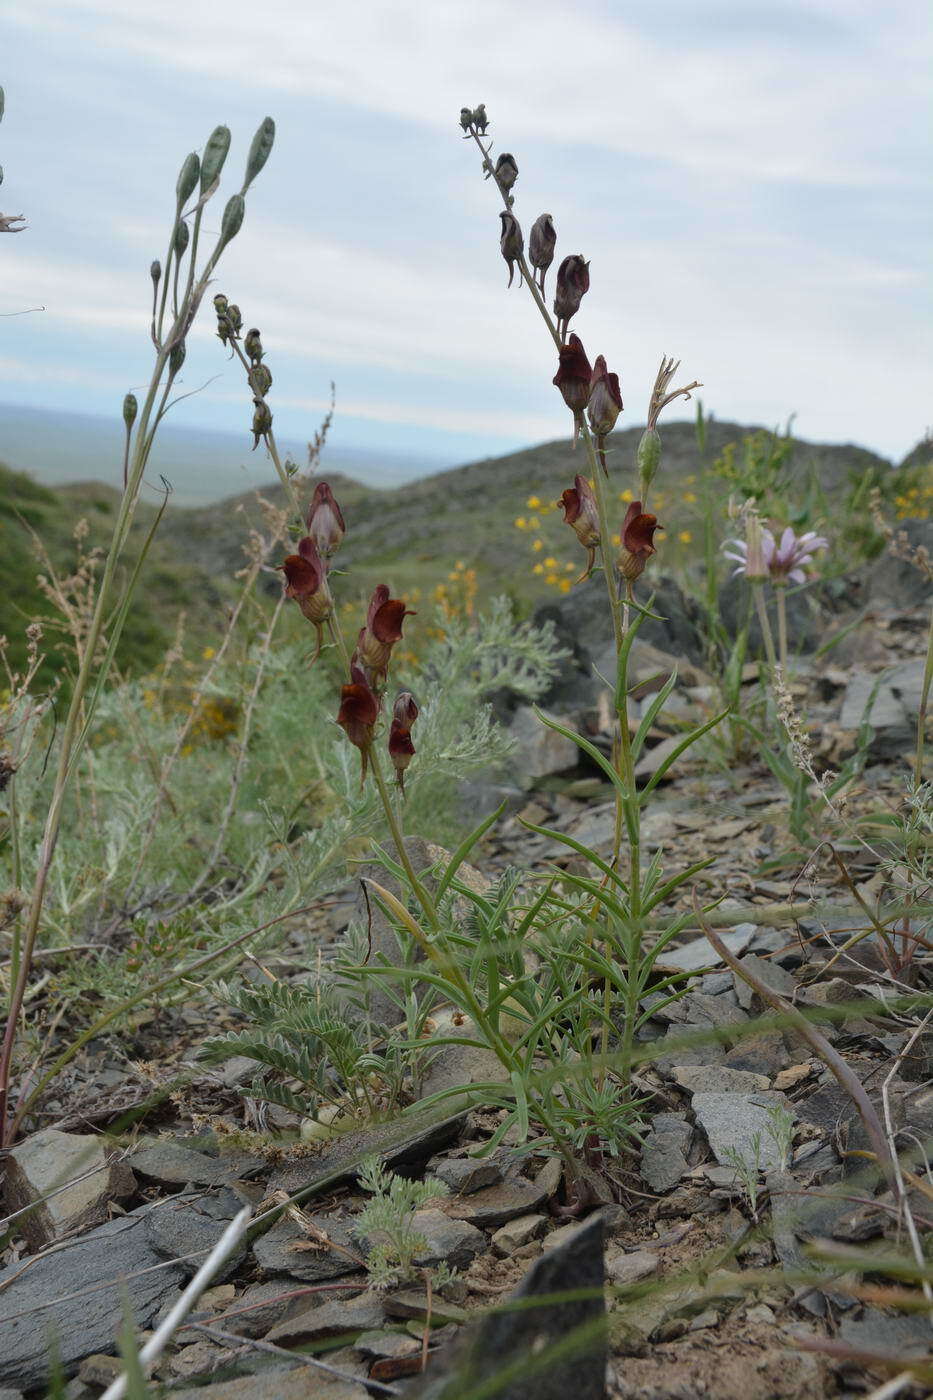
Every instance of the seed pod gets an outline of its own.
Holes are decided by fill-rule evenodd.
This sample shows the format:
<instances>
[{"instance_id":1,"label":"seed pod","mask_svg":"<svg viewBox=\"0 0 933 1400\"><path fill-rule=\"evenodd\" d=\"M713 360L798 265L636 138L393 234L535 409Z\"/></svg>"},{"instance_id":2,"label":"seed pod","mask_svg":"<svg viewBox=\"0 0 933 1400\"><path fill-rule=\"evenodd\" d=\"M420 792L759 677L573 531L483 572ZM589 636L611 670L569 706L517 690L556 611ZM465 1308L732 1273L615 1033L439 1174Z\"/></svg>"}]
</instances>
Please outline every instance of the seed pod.
<instances>
[{"instance_id":1,"label":"seed pod","mask_svg":"<svg viewBox=\"0 0 933 1400\"><path fill-rule=\"evenodd\" d=\"M250 360L255 363L259 362L263 356L263 349L261 341L260 332L258 328L252 328L247 333L243 341L243 347Z\"/></svg>"},{"instance_id":2,"label":"seed pod","mask_svg":"<svg viewBox=\"0 0 933 1400\"><path fill-rule=\"evenodd\" d=\"M242 195L236 194L229 199L225 208L222 220L221 233L217 250L217 254L234 238L241 228L245 212L245 201Z\"/></svg>"},{"instance_id":3,"label":"seed pod","mask_svg":"<svg viewBox=\"0 0 933 1400\"><path fill-rule=\"evenodd\" d=\"M605 450L607 437L613 430L623 407L623 403L618 375L608 370L605 357L600 354L595 361L591 383L591 392L587 410L590 426L596 437L598 454L604 473L608 474Z\"/></svg>"},{"instance_id":4,"label":"seed pod","mask_svg":"<svg viewBox=\"0 0 933 1400\"><path fill-rule=\"evenodd\" d=\"M649 428L643 434L638 446L636 460L640 475L640 495L642 499L646 498L651 484L659 466L661 454L661 442L657 429Z\"/></svg>"},{"instance_id":5,"label":"seed pod","mask_svg":"<svg viewBox=\"0 0 933 1400\"><path fill-rule=\"evenodd\" d=\"M462 107L460 111L460 123L461 127L464 132L469 132L473 122L473 115L472 110L468 107Z\"/></svg>"},{"instance_id":6,"label":"seed pod","mask_svg":"<svg viewBox=\"0 0 933 1400\"><path fill-rule=\"evenodd\" d=\"M176 184L177 207L179 211L195 189L200 175L200 161L197 153L192 152L185 159L181 168Z\"/></svg>"},{"instance_id":7,"label":"seed pod","mask_svg":"<svg viewBox=\"0 0 933 1400\"><path fill-rule=\"evenodd\" d=\"M250 370L249 381L251 386L258 397L264 397L272 387L273 379L271 372L265 363L255 363Z\"/></svg>"},{"instance_id":8,"label":"seed pod","mask_svg":"<svg viewBox=\"0 0 933 1400\"><path fill-rule=\"evenodd\" d=\"M562 338L566 337L569 321L578 310L583 296L589 288L589 264L582 255L568 255L560 264L557 275L557 283L553 310L557 321L557 329Z\"/></svg>"},{"instance_id":9,"label":"seed pod","mask_svg":"<svg viewBox=\"0 0 933 1400\"><path fill-rule=\"evenodd\" d=\"M275 135L275 121L270 117L266 117L256 131L248 154L244 184L241 192L245 193L251 183L261 171L266 163L273 147Z\"/></svg>"},{"instance_id":10,"label":"seed pod","mask_svg":"<svg viewBox=\"0 0 933 1400\"><path fill-rule=\"evenodd\" d=\"M502 222L502 227L500 241L501 252L509 267L509 276L508 287L512 285L515 261L521 258L524 246L522 231L516 218L511 212L502 211L499 216Z\"/></svg>"},{"instance_id":11,"label":"seed pod","mask_svg":"<svg viewBox=\"0 0 933 1400\"><path fill-rule=\"evenodd\" d=\"M480 103L474 110L472 114L472 121L481 135L485 134L488 124L488 119L484 102Z\"/></svg>"},{"instance_id":12,"label":"seed pod","mask_svg":"<svg viewBox=\"0 0 933 1400\"><path fill-rule=\"evenodd\" d=\"M239 335L242 328L242 315L237 304L231 302L227 308L226 317L228 324L235 335Z\"/></svg>"},{"instance_id":13,"label":"seed pod","mask_svg":"<svg viewBox=\"0 0 933 1400\"><path fill-rule=\"evenodd\" d=\"M175 377L181 368L186 357L186 346L184 338L175 344L172 348L169 359L169 371L171 377Z\"/></svg>"},{"instance_id":14,"label":"seed pod","mask_svg":"<svg viewBox=\"0 0 933 1400\"><path fill-rule=\"evenodd\" d=\"M138 406L136 397L131 393L127 393L124 398L122 411L124 422L128 431L130 430L137 416Z\"/></svg>"},{"instance_id":15,"label":"seed pod","mask_svg":"<svg viewBox=\"0 0 933 1400\"><path fill-rule=\"evenodd\" d=\"M534 269L540 273L539 285L543 294L546 272L553 260L557 237L552 217L548 212L538 217L531 229L529 240L529 259Z\"/></svg>"},{"instance_id":16,"label":"seed pod","mask_svg":"<svg viewBox=\"0 0 933 1400\"><path fill-rule=\"evenodd\" d=\"M507 193L512 188L516 181L519 173L516 161L511 153L503 152L497 159L495 169L495 176L501 190Z\"/></svg>"},{"instance_id":17,"label":"seed pod","mask_svg":"<svg viewBox=\"0 0 933 1400\"><path fill-rule=\"evenodd\" d=\"M231 139L229 128L220 124L213 131L207 142L201 162L200 179L200 188L202 196L219 178L228 153Z\"/></svg>"},{"instance_id":18,"label":"seed pod","mask_svg":"<svg viewBox=\"0 0 933 1400\"><path fill-rule=\"evenodd\" d=\"M155 287L157 287L162 275L161 265L159 260L153 260L150 266L150 277Z\"/></svg>"},{"instance_id":19,"label":"seed pod","mask_svg":"<svg viewBox=\"0 0 933 1400\"><path fill-rule=\"evenodd\" d=\"M213 298L213 303L218 317L225 316L228 310L229 303L227 298L224 294L218 293Z\"/></svg>"},{"instance_id":20,"label":"seed pod","mask_svg":"<svg viewBox=\"0 0 933 1400\"><path fill-rule=\"evenodd\" d=\"M252 430L254 437L253 451L257 447L260 439L271 429L273 420L271 411L264 399L254 398L254 412L252 424Z\"/></svg>"},{"instance_id":21,"label":"seed pod","mask_svg":"<svg viewBox=\"0 0 933 1400\"><path fill-rule=\"evenodd\" d=\"M187 248L189 241L189 232L188 225L183 221L179 221L176 228L173 243L174 250L176 258L180 259Z\"/></svg>"}]
</instances>

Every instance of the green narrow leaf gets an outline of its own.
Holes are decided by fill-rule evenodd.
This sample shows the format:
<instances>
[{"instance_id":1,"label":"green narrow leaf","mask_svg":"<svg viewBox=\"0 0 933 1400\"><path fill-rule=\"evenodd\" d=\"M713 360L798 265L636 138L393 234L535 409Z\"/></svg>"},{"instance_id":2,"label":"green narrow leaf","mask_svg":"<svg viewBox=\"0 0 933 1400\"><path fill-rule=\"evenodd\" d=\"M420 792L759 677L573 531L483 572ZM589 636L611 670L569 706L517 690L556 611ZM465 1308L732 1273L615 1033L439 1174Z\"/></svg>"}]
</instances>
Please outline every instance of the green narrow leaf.
<instances>
[{"instance_id":1,"label":"green narrow leaf","mask_svg":"<svg viewBox=\"0 0 933 1400\"><path fill-rule=\"evenodd\" d=\"M687 735L661 763L639 795L640 802L644 803L650 793L658 784L681 755L704 735L721 722L730 713L728 708L713 717L707 722Z\"/></svg>"}]
</instances>

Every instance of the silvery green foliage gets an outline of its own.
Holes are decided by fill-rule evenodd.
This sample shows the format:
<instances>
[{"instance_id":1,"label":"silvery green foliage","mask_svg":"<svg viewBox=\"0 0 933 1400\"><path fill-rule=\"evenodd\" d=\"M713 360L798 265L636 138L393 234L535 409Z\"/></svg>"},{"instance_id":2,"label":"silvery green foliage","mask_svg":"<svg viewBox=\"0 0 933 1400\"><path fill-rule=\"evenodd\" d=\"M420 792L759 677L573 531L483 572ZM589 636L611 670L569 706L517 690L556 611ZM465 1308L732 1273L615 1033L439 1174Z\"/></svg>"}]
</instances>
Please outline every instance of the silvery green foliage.
<instances>
[{"instance_id":1,"label":"silvery green foliage","mask_svg":"<svg viewBox=\"0 0 933 1400\"><path fill-rule=\"evenodd\" d=\"M359 1186L373 1194L356 1219L353 1232L369 1244L365 1267L375 1288L384 1288L413 1277L417 1255L426 1248L426 1241L414 1226L414 1214L449 1193L449 1188L437 1179L409 1180L385 1169L377 1157L372 1157L363 1164L358 1174ZM452 1274L445 1266L432 1270L435 1285L450 1280Z\"/></svg>"}]
</instances>

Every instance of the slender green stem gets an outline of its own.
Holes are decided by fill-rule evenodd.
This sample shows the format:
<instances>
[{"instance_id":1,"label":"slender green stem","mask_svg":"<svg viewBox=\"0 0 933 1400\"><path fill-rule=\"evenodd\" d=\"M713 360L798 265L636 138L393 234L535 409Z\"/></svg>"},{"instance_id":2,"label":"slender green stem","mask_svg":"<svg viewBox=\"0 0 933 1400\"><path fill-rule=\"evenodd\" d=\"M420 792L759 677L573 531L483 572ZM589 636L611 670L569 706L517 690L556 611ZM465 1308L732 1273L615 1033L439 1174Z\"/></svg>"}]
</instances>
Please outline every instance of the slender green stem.
<instances>
[{"instance_id":1,"label":"slender green stem","mask_svg":"<svg viewBox=\"0 0 933 1400\"><path fill-rule=\"evenodd\" d=\"M776 605L778 625L778 653L781 669L785 679L788 674L788 638L786 600L786 584L778 584L775 589Z\"/></svg>"},{"instance_id":2,"label":"slender green stem","mask_svg":"<svg viewBox=\"0 0 933 1400\"><path fill-rule=\"evenodd\" d=\"M773 634L767 610L762 580L752 580L752 590L765 648L766 653L773 680L778 664L778 660L775 650Z\"/></svg>"},{"instance_id":3,"label":"slender green stem","mask_svg":"<svg viewBox=\"0 0 933 1400\"><path fill-rule=\"evenodd\" d=\"M400 861L413 892L418 899L432 929L436 931L439 925L436 909L430 896L415 872L407 849L401 824L383 775L379 758L372 744L367 754L369 765L374 777L384 811Z\"/></svg>"},{"instance_id":4,"label":"slender green stem","mask_svg":"<svg viewBox=\"0 0 933 1400\"><path fill-rule=\"evenodd\" d=\"M933 682L933 610L931 610L930 625L928 631L926 659L917 719L917 743L913 775L915 792L923 782L923 764L926 740L925 736L929 699Z\"/></svg>"}]
</instances>

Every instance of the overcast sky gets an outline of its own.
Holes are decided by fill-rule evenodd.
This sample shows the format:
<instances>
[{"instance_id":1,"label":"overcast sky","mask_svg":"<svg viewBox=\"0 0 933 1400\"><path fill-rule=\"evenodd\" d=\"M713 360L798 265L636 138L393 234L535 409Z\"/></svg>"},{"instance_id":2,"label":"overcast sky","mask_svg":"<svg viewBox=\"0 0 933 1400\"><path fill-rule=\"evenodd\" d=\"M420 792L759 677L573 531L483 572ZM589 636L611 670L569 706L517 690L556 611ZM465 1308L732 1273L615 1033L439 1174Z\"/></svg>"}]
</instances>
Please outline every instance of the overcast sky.
<instances>
[{"instance_id":1,"label":"overcast sky","mask_svg":"<svg viewBox=\"0 0 933 1400\"><path fill-rule=\"evenodd\" d=\"M27 215L28 231L0 238L0 401L111 414L148 375L148 264L165 253L179 163L221 121L232 127L231 172L207 227L217 227L224 196L238 186L251 133L268 112L279 128L273 157L250 193L246 224L223 261L217 283L261 329L275 383L270 401L284 435L311 434L337 381L337 442L461 461L558 436L566 429L551 347L525 290L510 289L498 246L500 204L458 128L459 107L485 100L497 148L514 152L520 168L515 210L526 232L542 209L554 214L560 256L579 251L591 259L591 289L574 324L592 357L602 351L622 378L626 424L641 423L660 354L680 356L686 376L704 381L703 403L720 418L775 425L795 413L798 434L821 441L855 441L899 459L933 422L930 394L930 31L917 0L651 0L609 4L594 0L431 0L425 3L330 0L7 0L0 12L0 79L7 97L0 137L0 211ZM177 409L177 421L245 431L249 414L238 369L224 358L206 311L189 342L185 388L220 377Z\"/></svg>"}]
</instances>

